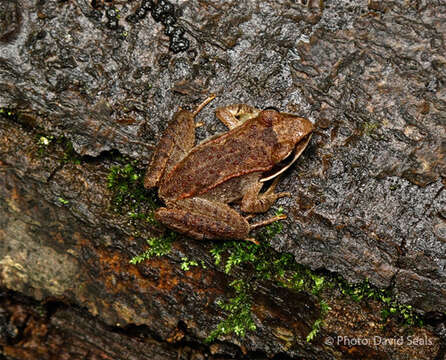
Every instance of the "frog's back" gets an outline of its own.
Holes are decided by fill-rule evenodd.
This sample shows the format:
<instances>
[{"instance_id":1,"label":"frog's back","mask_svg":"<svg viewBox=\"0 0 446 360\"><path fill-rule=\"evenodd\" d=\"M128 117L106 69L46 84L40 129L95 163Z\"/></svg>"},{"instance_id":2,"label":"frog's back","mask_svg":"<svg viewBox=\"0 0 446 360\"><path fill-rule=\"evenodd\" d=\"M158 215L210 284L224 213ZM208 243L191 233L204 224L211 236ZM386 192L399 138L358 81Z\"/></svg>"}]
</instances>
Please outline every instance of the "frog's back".
<instances>
[{"instance_id":1,"label":"frog's back","mask_svg":"<svg viewBox=\"0 0 446 360\"><path fill-rule=\"evenodd\" d=\"M182 199L206 193L233 178L256 172L264 172L272 168L273 164L271 155L273 148L277 141L273 129L253 119L241 126L218 137L205 142L197 146L167 174L160 185L160 196L165 199Z\"/></svg>"}]
</instances>

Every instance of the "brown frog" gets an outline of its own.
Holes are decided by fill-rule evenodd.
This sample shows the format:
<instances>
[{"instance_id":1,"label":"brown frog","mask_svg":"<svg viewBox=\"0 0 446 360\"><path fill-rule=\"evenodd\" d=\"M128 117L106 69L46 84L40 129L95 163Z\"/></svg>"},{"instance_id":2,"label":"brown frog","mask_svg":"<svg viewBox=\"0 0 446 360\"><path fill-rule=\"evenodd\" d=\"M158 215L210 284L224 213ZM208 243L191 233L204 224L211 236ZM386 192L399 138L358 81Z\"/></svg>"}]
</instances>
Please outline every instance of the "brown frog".
<instances>
[{"instance_id":1,"label":"brown frog","mask_svg":"<svg viewBox=\"0 0 446 360\"><path fill-rule=\"evenodd\" d=\"M156 211L155 218L169 228L198 239L238 239L253 240L248 238L250 230L286 218L284 214L253 224L247 223L252 214L266 212L278 198L291 195L287 192L275 193L274 190L278 179L277 175L282 172L294 162L308 145L313 127L310 120L269 108L262 111L244 104L232 105L216 109L216 117L230 129L225 133L215 136L195 145L195 126L194 119L201 109L216 96L211 96L198 106L194 113L181 109L177 112L162 137L152 159L144 180L145 188L159 187L159 195L166 205ZM289 165L274 175L262 179L265 173L272 170L274 166L289 156L294 151L294 158ZM241 211L250 214L245 217L228 205L239 200ZM264 192L260 192L264 182L276 176L276 178L270 187Z\"/></svg>"}]
</instances>

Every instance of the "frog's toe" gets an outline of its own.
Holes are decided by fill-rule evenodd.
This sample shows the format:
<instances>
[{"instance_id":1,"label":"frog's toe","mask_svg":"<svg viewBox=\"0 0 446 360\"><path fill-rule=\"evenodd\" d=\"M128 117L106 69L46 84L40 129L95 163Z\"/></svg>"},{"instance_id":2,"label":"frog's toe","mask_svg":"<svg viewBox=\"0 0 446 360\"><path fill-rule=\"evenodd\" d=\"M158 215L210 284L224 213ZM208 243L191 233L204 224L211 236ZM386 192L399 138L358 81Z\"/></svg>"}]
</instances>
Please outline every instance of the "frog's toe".
<instances>
[{"instance_id":1,"label":"frog's toe","mask_svg":"<svg viewBox=\"0 0 446 360\"><path fill-rule=\"evenodd\" d=\"M289 192L281 192L276 194L278 200L278 198L286 197L290 197L293 195Z\"/></svg>"},{"instance_id":2,"label":"frog's toe","mask_svg":"<svg viewBox=\"0 0 446 360\"><path fill-rule=\"evenodd\" d=\"M248 241L254 243L256 245L260 245L260 243L254 238L246 238L243 240Z\"/></svg>"},{"instance_id":3,"label":"frog's toe","mask_svg":"<svg viewBox=\"0 0 446 360\"><path fill-rule=\"evenodd\" d=\"M250 224L250 230L252 230L256 228L265 226L270 224L276 221L283 220L287 218L288 217L284 214L281 214L259 222L253 223L255 224Z\"/></svg>"}]
</instances>

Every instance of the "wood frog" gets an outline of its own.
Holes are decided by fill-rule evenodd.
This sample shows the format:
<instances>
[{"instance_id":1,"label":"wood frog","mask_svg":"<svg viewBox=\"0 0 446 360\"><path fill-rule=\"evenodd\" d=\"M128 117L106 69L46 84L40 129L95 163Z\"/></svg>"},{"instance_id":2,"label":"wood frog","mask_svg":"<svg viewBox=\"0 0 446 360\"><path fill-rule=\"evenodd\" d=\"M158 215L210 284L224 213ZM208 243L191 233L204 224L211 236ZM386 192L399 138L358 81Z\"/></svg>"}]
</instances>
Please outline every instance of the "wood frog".
<instances>
[{"instance_id":1,"label":"wood frog","mask_svg":"<svg viewBox=\"0 0 446 360\"><path fill-rule=\"evenodd\" d=\"M144 178L144 187L149 188L158 187L159 196L167 205L158 209L154 217L169 228L197 239L230 239L251 240L248 236L252 229L286 218L283 214L251 225L248 221L254 214L266 212L278 198L291 195L287 192L274 193L278 179L277 175L290 166L300 155L309 143L313 126L309 120L290 114L280 112L272 108L261 110L242 104L232 105L216 109L216 117L228 127L229 131L209 138L195 146L195 124L194 119L201 109L216 96L210 96L193 112L180 109L174 116L160 140ZM286 167L271 176L263 176L294 152L294 158ZM240 209L248 216L243 216L228 205L240 200ZM264 182L276 177L267 191L260 193Z\"/></svg>"}]
</instances>

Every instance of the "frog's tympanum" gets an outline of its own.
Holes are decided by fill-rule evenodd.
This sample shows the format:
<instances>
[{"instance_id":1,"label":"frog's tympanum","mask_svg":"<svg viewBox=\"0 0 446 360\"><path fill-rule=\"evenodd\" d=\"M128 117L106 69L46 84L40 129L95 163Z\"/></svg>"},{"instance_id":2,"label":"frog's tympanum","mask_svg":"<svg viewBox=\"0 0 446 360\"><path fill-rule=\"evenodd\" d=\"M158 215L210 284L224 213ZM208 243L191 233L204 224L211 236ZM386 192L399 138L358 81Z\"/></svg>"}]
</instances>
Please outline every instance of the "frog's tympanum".
<instances>
[{"instance_id":1,"label":"frog's tympanum","mask_svg":"<svg viewBox=\"0 0 446 360\"><path fill-rule=\"evenodd\" d=\"M254 213L265 213L278 198L291 195L285 192L274 193L280 171L274 175L265 177L274 167L294 152L294 156L289 165L294 162L308 145L313 127L310 120L269 108L262 111L244 104L232 105L217 109L215 116L229 128L227 132L210 138L195 146L195 127L194 118L203 107L215 97L211 96L207 99L193 112L180 109L175 115L162 137L156 150L144 180L145 188L159 187L159 197L165 202L166 206L158 209L155 214L156 219L170 228L198 239L238 239L253 240L248 238L250 230L284 218L284 214L253 224L247 223ZM264 182L276 177L271 186L264 193L260 192ZM228 205L239 201L241 212L248 214L243 216Z\"/></svg>"}]
</instances>

